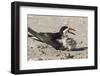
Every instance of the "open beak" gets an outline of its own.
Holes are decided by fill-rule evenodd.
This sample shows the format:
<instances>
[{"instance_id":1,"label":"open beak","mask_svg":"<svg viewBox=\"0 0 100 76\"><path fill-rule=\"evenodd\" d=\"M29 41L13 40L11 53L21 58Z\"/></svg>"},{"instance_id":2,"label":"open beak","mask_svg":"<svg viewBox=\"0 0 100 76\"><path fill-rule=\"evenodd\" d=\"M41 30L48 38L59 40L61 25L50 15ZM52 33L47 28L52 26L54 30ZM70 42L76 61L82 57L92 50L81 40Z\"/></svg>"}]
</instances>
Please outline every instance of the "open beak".
<instances>
[{"instance_id":1,"label":"open beak","mask_svg":"<svg viewBox=\"0 0 100 76\"><path fill-rule=\"evenodd\" d=\"M76 31L76 30L72 28L68 28L68 32L74 35L77 35L73 32L71 31Z\"/></svg>"}]
</instances>

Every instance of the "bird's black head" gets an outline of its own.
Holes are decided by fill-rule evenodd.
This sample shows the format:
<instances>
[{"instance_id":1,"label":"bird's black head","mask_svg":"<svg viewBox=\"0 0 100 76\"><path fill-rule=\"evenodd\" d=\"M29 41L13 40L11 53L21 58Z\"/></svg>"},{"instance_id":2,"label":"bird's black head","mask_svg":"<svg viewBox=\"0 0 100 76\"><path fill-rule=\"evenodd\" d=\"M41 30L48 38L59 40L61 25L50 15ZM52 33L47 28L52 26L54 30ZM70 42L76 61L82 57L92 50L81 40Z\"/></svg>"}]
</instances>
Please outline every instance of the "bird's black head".
<instances>
[{"instance_id":1,"label":"bird's black head","mask_svg":"<svg viewBox=\"0 0 100 76\"><path fill-rule=\"evenodd\" d=\"M64 26L60 29L59 33L60 31L60 34L64 34L63 33L66 29L68 33L75 35L75 33L70 31L77 31L75 29L67 27L69 26Z\"/></svg>"},{"instance_id":2,"label":"bird's black head","mask_svg":"<svg viewBox=\"0 0 100 76\"><path fill-rule=\"evenodd\" d=\"M65 26L61 27L61 28L59 32L62 34L65 29L68 29L68 26Z\"/></svg>"}]
</instances>

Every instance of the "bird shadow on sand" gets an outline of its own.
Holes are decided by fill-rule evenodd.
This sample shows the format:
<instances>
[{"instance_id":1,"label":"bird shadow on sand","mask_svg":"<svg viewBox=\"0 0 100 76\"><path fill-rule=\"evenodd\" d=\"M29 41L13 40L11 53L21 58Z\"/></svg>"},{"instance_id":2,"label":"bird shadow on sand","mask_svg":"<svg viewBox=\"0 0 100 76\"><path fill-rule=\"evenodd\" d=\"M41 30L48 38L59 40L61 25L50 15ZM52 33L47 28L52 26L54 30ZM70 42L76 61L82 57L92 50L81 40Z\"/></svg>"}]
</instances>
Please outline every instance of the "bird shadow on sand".
<instances>
[{"instance_id":1,"label":"bird shadow on sand","mask_svg":"<svg viewBox=\"0 0 100 76\"><path fill-rule=\"evenodd\" d=\"M82 48L76 48L70 50L72 51L84 51L88 49L88 47L80 47Z\"/></svg>"}]
</instances>

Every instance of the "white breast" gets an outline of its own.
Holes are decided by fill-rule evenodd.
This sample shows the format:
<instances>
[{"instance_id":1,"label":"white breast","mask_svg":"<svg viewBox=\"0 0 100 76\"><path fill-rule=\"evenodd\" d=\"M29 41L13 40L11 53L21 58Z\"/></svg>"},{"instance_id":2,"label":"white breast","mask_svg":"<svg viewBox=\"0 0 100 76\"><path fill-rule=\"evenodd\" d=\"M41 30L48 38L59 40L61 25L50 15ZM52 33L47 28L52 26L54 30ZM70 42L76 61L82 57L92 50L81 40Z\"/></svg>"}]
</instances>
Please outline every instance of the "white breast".
<instances>
[{"instance_id":1,"label":"white breast","mask_svg":"<svg viewBox=\"0 0 100 76\"><path fill-rule=\"evenodd\" d=\"M62 39L57 39L58 42L62 44L64 48L67 48L68 46L68 44L66 40L67 40L67 37L63 37Z\"/></svg>"},{"instance_id":2,"label":"white breast","mask_svg":"<svg viewBox=\"0 0 100 76\"><path fill-rule=\"evenodd\" d=\"M66 42L66 38L63 38L62 41L63 46L66 47L67 43Z\"/></svg>"}]
</instances>

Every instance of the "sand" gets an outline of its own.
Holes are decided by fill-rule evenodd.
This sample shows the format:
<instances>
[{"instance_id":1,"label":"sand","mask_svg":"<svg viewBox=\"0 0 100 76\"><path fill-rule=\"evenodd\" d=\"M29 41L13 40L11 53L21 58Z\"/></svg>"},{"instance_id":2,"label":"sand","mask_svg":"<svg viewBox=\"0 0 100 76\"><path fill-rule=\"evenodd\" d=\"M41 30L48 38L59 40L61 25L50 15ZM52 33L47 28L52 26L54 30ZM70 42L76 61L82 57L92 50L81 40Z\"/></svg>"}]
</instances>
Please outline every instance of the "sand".
<instances>
[{"instance_id":1,"label":"sand","mask_svg":"<svg viewBox=\"0 0 100 76\"><path fill-rule=\"evenodd\" d=\"M76 32L76 35L71 35L69 34L70 37L74 39L77 43L76 49L77 48L82 48L86 47L86 49L82 50L73 50L75 51L71 50L70 51L68 50L57 50L55 49L51 46L45 43L40 42L36 40L35 41L35 37L28 37L28 43L27 48L28 46L27 53L28 53L27 57L28 61L31 60L35 61L38 60L57 60L72 59L79 59L88 58L88 47L87 49L88 45L87 43L88 41L88 29L87 31L88 27L88 18L86 17L74 16L76 17L71 16L73 17L69 16L71 17L67 16L44 16L40 15L42 16L34 15L28 15L27 17L28 23L28 27L30 27L34 30L38 32L58 32L61 27L65 25L67 25L75 29L76 30L75 34ZM28 34L30 34L29 31Z\"/></svg>"}]
</instances>

